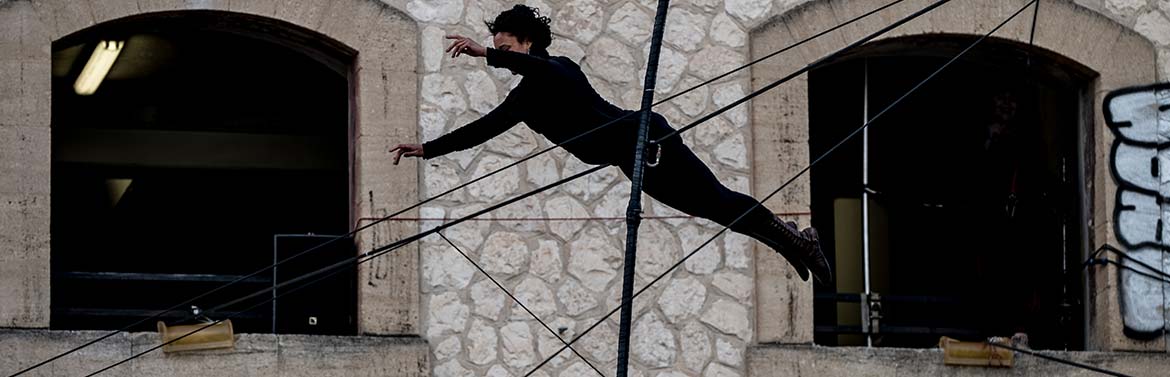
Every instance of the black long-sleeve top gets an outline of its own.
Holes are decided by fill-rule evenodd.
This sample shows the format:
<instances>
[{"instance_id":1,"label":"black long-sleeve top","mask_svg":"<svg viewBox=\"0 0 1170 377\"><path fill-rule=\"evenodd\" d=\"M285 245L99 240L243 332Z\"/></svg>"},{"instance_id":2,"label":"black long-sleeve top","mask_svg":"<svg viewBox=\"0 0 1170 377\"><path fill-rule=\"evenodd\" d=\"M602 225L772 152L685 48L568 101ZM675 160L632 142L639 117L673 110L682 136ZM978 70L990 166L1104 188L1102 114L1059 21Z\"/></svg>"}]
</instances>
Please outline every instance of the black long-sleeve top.
<instances>
[{"instance_id":1,"label":"black long-sleeve top","mask_svg":"<svg viewBox=\"0 0 1170 377\"><path fill-rule=\"evenodd\" d=\"M555 143L559 143L625 115L623 120L561 146L584 162L592 164L616 164L625 154L632 154L638 116L626 116L630 111L619 108L602 98L592 87L578 65L568 58L540 56L487 48L487 64L499 68L507 68L524 77L500 105L484 116L456 130L424 144L424 158L429 159L476 146L506 131L521 121L531 129Z\"/></svg>"}]
</instances>

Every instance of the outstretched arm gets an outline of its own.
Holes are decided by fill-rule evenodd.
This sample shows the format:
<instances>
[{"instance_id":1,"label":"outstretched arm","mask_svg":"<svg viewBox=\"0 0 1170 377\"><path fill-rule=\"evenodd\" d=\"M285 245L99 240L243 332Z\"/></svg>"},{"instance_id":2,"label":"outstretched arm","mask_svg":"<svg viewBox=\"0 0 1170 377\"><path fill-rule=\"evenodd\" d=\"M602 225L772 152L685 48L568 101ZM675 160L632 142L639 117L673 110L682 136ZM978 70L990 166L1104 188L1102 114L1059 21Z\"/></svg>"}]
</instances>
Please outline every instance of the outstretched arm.
<instances>
[{"instance_id":1,"label":"outstretched arm","mask_svg":"<svg viewBox=\"0 0 1170 377\"><path fill-rule=\"evenodd\" d=\"M517 99L511 93L502 104L484 116L450 133L423 144L399 144L388 151L394 154L394 162L396 166L402 157L419 157L429 159L476 146L504 132L519 122L520 118L517 113L521 106L515 103ZM447 35L447 39L455 40L445 51L455 57L462 55L477 57L487 57L490 65L512 68L516 72L535 72L545 69L540 66L548 66L547 60L541 58L531 57L536 60L524 59L529 55L499 50L485 48L469 38L457 35Z\"/></svg>"},{"instance_id":2,"label":"outstretched arm","mask_svg":"<svg viewBox=\"0 0 1170 377\"><path fill-rule=\"evenodd\" d=\"M542 75L548 72L552 69L552 64L546 58L523 53L487 48L485 54L488 65L499 68L506 68L511 70L518 74L525 76L533 76Z\"/></svg>"},{"instance_id":3,"label":"outstretched arm","mask_svg":"<svg viewBox=\"0 0 1170 377\"><path fill-rule=\"evenodd\" d=\"M507 99L501 105L484 116L464 126L434 140L421 144L400 144L391 149L389 153L395 153L393 164L397 165L401 157L421 157L425 159L430 159L450 153L467 149L483 143L504 132L519 122L519 118L513 114L511 102Z\"/></svg>"},{"instance_id":4,"label":"outstretched arm","mask_svg":"<svg viewBox=\"0 0 1170 377\"><path fill-rule=\"evenodd\" d=\"M507 68L523 76L540 75L549 71L553 67L548 59L543 57L517 52L484 47L470 38L459 35L447 35L446 38L454 41L446 50L453 58L463 54L474 57L486 57L488 65L498 68Z\"/></svg>"},{"instance_id":5,"label":"outstretched arm","mask_svg":"<svg viewBox=\"0 0 1170 377\"><path fill-rule=\"evenodd\" d=\"M519 122L519 117L515 115L510 95L502 104L484 116L460 128L429 142L423 144L424 153L421 157L429 159L450 153L467 149L483 143L501 134L515 125Z\"/></svg>"}]
</instances>

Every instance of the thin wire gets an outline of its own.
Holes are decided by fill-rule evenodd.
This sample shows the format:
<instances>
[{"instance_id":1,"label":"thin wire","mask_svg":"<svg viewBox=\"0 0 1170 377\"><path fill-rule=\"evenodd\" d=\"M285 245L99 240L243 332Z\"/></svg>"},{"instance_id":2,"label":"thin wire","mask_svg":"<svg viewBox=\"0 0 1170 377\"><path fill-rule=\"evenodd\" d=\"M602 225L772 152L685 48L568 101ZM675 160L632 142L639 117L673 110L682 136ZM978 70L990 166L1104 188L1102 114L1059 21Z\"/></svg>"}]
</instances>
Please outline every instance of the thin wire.
<instances>
[{"instance_id":1,"label":"thin wire","mask_svg":"<svg viewBox=\"0 0 1170 377\"><path fill-rule=\"evenodd\" d=\"M441 230L482 214L493 210L521 199L535 194L546 189L563 183L601 169L605 165L599 165L570 177L566 178L554 183L515 198L506 202L498 204L462 218L452 223L448 223L426 232L421 233L415 236L402 240L393 243L360 255L356 258L368 257L358 262L359 264L377 257L385 253L396 249L408 243L430 234ZM298 277L258 292L232 301L219 306L216 308L223 308L263 294L287 285L296 283L320 274L332 269L337 269L339 270L314 280L306 285L312 284L335 274L342 270L338 268L344 267L352 260L346 260L324 268ZM95 372L92 376L138 357L146 353L154 350L202 330L212 325L208 325L171 341L144 351L129 358ZM584 136L590 133L615 122L636 112L631 112L622 117L582 134L565 141L561 144L567 143ZM412 208L419 206L428 201L456 190L459 188L475 182L474 180L465 184L447 191L437 196L430 198L425 201L415 205ZM484 178L501 170L524 161L523 159L513 164L492 172L486 175L476 179L477 180ZM264 304L284 295L276 295L268 300L245 310L246 311ZM540 154L548 151L556 146L553 146L539 152L525 159L530 159ZM391 215L379 221L366 225L363 229L395 216ZM555 353L558 354L570 346L572 342L570 342ZM286 261L313 250L311 249L284 260ZM643 292L649 285L636 292L635 297ZM672 270L682 263L682 260L671 268ZM862 18L854 18L848 22L854 22ZM804 43L812 39L806 39L796 44ZM727 230L724 227L716 236ZM591 330L597 326L596 323L588 329ZM572 341L580 340L580 335ZM943 0L939 3L944 3L950 0ZM663 102L667 101L673 98L673 97L661 101ZM404 212L410 208L397 212L399 213ZM712 241L709 239L703 246ZM661 280L661 276L653 281ZM549 359L544 361L541 365L548 362ZM917 17L920 13L913 16L911 17ZM694 254L693 251L688 257ZM723 108L725 112L727 107ZM293 292L289 291L284 294ZM933 6L928 8L933 9ZM744 217L741 214L740 218ZM736 221L740 220L737 217ZM320 247L325 244L317 246ZM218 321L211 324L220 322Z\"/></svg>"},{"instance_id":2,"label":"thin wire","mask_svg":"<svg viewBox=\"0 0 1170 377\"><path fill-rule=\"evenodd\" d=\"M484 213L491 211L508 204L535 194L549 188L580 177L581 176L591 173L605 167L604 165L599 165L570 177L566 178L554 183L517 197L510 200L485 209L460 219L454 222L445 224L426 232L421 233L403 240L398 241L363 254L345 261L339 262L335 264L318 270L298 277L272 287L264 289L259 292L232 301L219 306L218 308L229 306L234 304L268 292L287 285L296 283L333 269L338 269L346 265L356 259L366 257L368 258L357 262L362 263L366 261L371 260L390 251L394 250L408 243L416 240L430 234L462 222L469 218L475 217ZM899 22L894 25L899 25L925 13L930 10L934 10L937 6L950 1L948 0L940 0L940 1L920 11L909 17L899 21ZM162 345L150 349L149 349L117 363L94 373L95 374L99 373L138 357L146 353L161 347ZM589 133L613 123L614 121L611 122L593 129L564 142L565 143L569 142L577 138L579 138ZM665 274L661 275L645 287L638 291L634 296L636 296L645 291L645 289L661 279ZM682 260L684 261L704 246L712 241L714 237L706 242ZM792 182L792 180L788 180L790 181L775 191L774 191L768 196L769 198L774 195L782 189ZM312 281L311 284L321 280L338 272L334 272ZM572 341L565 345L567 346L561 348L554 356L558 354L571 345ZM737 218L731 223L733 224L741 219L747 214L745 213ZM721 109L721 111L726 111L729 107L737 105L738 103L734 104L731 104ZM667 272L675 268L683 262L681 261L672 266ZM883 33L893 28L887 27L878 32ZM726 231L726 226L722 230L715 235L716 237ZM187 334L188 335L192 334L208 327L210 327L210 325L199 329L191 333ZM891 107L905 98L905 96L891 104ZM164 343L163 345L168 344L174 341L181 339L182 337L174 339L170 342ZM538 153L544 153L554 147L550 147ZM494 171L477 179L483 178L495 173ZM839 144L826 153L827 154L841 145ZM574 342L581 337L584 333L573 339ZM268 300L273 300L281 295L277 295L276 294L274 297ZM377 222L368 225L363 228L367 228L377 223ZM597 324L595 324L588 329L591 330L597 326ZM550 359L546 359L541 365L546 364ZM458 188L454 188L446 192L449 192L456 190ZM802 174L808 170L807 168L799 174ZM309 252L307 251L297 255L297 256ZM284 260L286 261L296 257L296 256ZM928 80L935 75L932 75L926 79ZM917 86L910 91L913 91L918 88ZM693 123L688 129L694 127ZM535 156L535 155L527 157L529 159ZM627 116L635 112L625 114ZM759 205L757 203L752 209ZM868 123L862 127L868 126ZM946 68L945 64L942 68ZM775 88L775 85L770 86ZM818 157L817 161L821 160ZM422 203L414 205L417 206ZM877 115L880 116L881 112ZM740 103L743 103L741 99ZM513 164L508 166L514 166ZM521 160L516 163L523 161ZM853 47L852 46L846 48Z\"/></svg>"},{"instance_id":3,"label":"thin wire","mask_svg":"<svg viewBox=\"0 0 1170 377\"><path fill-rule=\"evenodd\" d=\"M243 309L225 317L211 322L195 330L155 346L96 371L86 375L85 377L91 377L133 360L145 354L164 347L192 335L230 319L234 318L234 316L242 314L261 307L279 298L293 293L345 271L345 269L339 269L311 281L303 285L295 287L274 296L266 300ZM365 262L361 261L355 265Z\"/></svg>"},{"instance_id":4,"label":"thin wire","mask_svg":"<svg viewBox=\"0 0 1170 377\"><path fill-rule=\"evenodd\" d=\"M1153 280L1162 282L1164 284L1170 284L1170 279L1168 279L1143 271L1137 269L1119 262L1106 258L1097 258L1087 261L1087 265L1098 264L1111 264L1121 268L1148 278Z\"/></svg>"},{"instance_id":5,"label":"thin wire","mask_svg":"<svg viewBox=\"0 0 1170 377\"><path fill-rule=\"evenodd\" d=\"M701 87L726 77L734 73L780 54L788 51L827 34L842 28L905 1L906 0L896 0L880 7L869 11L830 28L819 32L803 39L795 43L780 49L740 66L730 71L724 73L702 82L683 91L669 96L662 100L654 103L654 106L667 102Z\"/></svg>"},{"instance_id":6,"label":"thin wire","mask_svg":"<svg viewBox=\"0 0 1170 377\"><path fill-rule=\"evenodd\" d=\"M1036 27L1038 18L1038 11L1040 4L1038 0L1034 7L1030 33L1029 36L1029 45L1030 47L1034 46L1034 39L1036 31Z\"/></svg>"},{"instance_id":7,"label":"thin wire","mask_svg":"<svg viewBox=\"0 0 1170 377\"><path fill-rule=\"evenodd\" d=\"M607 376L595 366L584 356L566 342L558 333L549 326L513 294L500 283L441 232L436 233L461 255L509 297L547 330L571 351L601 376L605 377Z\"/></svg>"},{"instance_id":8,"label":"thin wire","mask_svg":"<svg viewBox=\"0 0 1170 377\"><path fill-rule=\"evenodd\" d=\"M280 297L321 281L345 270L344 267L360 265L431 234L436 233L470 219L495 210L502 207L600 170L607 166L599 165L507 200L448 223L443 224L434 228L347 259L329 266L316 270L254 293L220 305L208 310L214 312L283 287L301 282L318 275L325 275L283 293L274 295L258 304L254 305L186 334L136 354L88 375L92 376L137 358L143 355L210 327L215 324L273 301Z\"/></svg>"},{"instance_id":9,"label":"thin wire","mask_svg":"<svg viewBox=\"0 0 1170 377\"><path fill-rule=\"evenodd\" d=\"M651 142L651 144L658 144L667 139L695 127L704 122L729 110L734 107L799 76L821 65L826 64L838 56L851 49L866 43L890 30L895 28L950 1L951 0L939 0L909 16L887 26L847 46L821 58L792 73L785 77L775 81L733 102L694 121L686 126L673 131Z\"/></svg>"},{"instance_id":10,"label":"thin wire","mask_svg":"<svg viewBox=\"0 0 1170 377\"><path fill-rule=\"evenodd\" d=\"M677 262L660 274L637 292L634 297L638 296L677 268L704 247L709 244L752 211L784 189L841 146L851 139L928 82L991 35L1000 29L1037 0L1032 0L1010 16L990 31L979 38L905 93L890 104L864 124L853 131L832 147L820 155L804 168L732 221L723 227L719 231ZM572 344L609 318L617 309L615 308L568 343ZM562 348L543 361L525 375L529 377L565 349ZM911 16L920 15L917 13Z\"/></svg>"},{"instance_id":11,"label":"thin wire","mask_svg":"<svg viewBox=\"0 0 1170 377\"><path fill-rule=\"evenodd\" d=\"M196 301L272 269L284 263L314 251L340 239L351 237L361 231L442 197L548 152L622 120L638 112L631 112L569 139L546 148L526 157L433 196L352 231L344 235L338 236L262 269L256 271L203 293L128 325L38 363L9 376L13 377L21 375L125 331L181 308L185 308ZM762 61L802 45L828 33L847 26L904 1L897 0L813 35L774 52L665 98L653 104L655 106L665 103Z\"/></svg>"},{"instance_id":12,"label":"thin wire","mask_svg":"<svg viewBox=\"0 0 1170 377\"><path fill-rule=\"evenodd\" d=\"M357 262L359 264L368 261L422 237L460 223L468 218L474 217L494 210L506 205L575 179L601 169L605 165L599 165L570 177L566 178L525 194L485 209L451 223L444 224L431 230L371 251L358 256L357 259L366 258ZM901 97L896 100L879 113L872 119L847 136L840 142L820 156L795 176L791 178L784 184L769 194L764 200L765 201L789 185L798 177L802 175L826 156L831 153L860 131L869 125L875 120L902 101L951 64L1004 25L1026 8L1022 8L987 34L981 37ZM641 289L634 296L643 292L681 264L687 259L728 229L725 225L724 228L666 271ZM335 268L336 264L320 270L299 277L265 290L261 293L287 285L292 284L316 275L322 271ZM183 338L179 337L171 341L142 352L96 372L90 375L91 376L131 360L153 350ZM284 293L288 294L294 292L304 287L329 277L341 271L341 269ZM281 294L271 298L246 310L250 310L278 298ZM188 336L223 320L221 320L184 335ZM731 224L734 224L746 216L746 212L735 219ZM578 335L573 341L580 339L585 333ZM563 348L554 353L554 357L566 348ZM749 211L761 205L757 202ZM598 324L594 324L586 332L595 328ZM539 364L544 365L550 358ZM914 14L914 18L924 12ZM933 9L937 5L926 8ZM943 3L948 0L938 2ZM890 29L886 28L882 32ZM223 306L232 304L228 303Z\"/></svg>"},{"instance_id":13,"label":"thin wire","mask_svg":"<svg viewBox=\"0 0 1170 377\"><path fill-rule=\"evenodd\" d=\"M437 227L391 243L359 255L297 277L282 283L236 299L220 305L211 309L213 312L247 300L274 290L283 286L298 282L326 272L332 269L341 268L361 258L376 258L405 245L463 222L515 202L597 171L605 167L603 164L594 167L534 190L507 200Z\"/></svg>"},{"instance_id":14,"label":"thin wire","mask_svg":"<svg viewBox=\"0 0 1170 377\"><path fill-rule=\"evenodd\" d=\"M583 217L498 217L478 219L470 219L469 221L507 222L516 221L603 221L624 220L626 217L608 216L585 216ZM387 221L408 222L446 221L452 219L447 217L398 217ZM641 218L645 220L693 219L701 218L697 216L687 215L648 215ZM806 216L811 215L811 212L805 211L799 212L782 212L772 213L775 215L784 217L791 216ZM359 218L358 221L375 220L377 218Z\"/></svg>"},{"instance_id":15,"label":"thin wire","mask_svg":"<svg viewBox=\"0 0 1170 377\"><path fill-rule=\"evenodd\" d=\"M1170 274L1162 270L1135 258L1129 255L1125 252L1109 244L1104 244L1095 251L1085 263L1086 267L1096 261L1097 261L1097 256L1104 251L1109 251L1114 253L1120 257L1129 261L1137 264L1150 270L1166 279L1170 279Z\"/></svg>"},{"instance_id":16,"label":"thin wire","mask_svg":"<svg viewBox=\"0 0 1170 377\"><path fill-rule=\"evenodd\" d=\"M1132 377L1132 376L1121 373L1074 361L1047 355L1031 350L993 342L984 342L987 344L992 346L1006 349L1036 357L1096 372L1103 374L1120 377Z\"/></svg>"},{"instance_id":17,"label":"thin wire","mask_svg":"<svg viewBox=\"0 0 1170 377\"><path fill-rule=\"evenodd\" d=\"M1090 256L1083 264L1084 268L1097 264L1107 265L1112 264L1116 266L1120 269L1128 270L1132 272L1148 278L1152 280L1159 281L1163 283L1160 287L1163 293L1163 299L1165 302L1165 293L1166 289L1165 285L1170 284L1170 273L1165 272L1131 256L1119 249L1108 244L1104 244L1094 251ZM1121 258L1139 265L1153 272L1153 273L1142 271L1123 263L1103 257L1098 257L1103 251L1109 251L1114 253Z\"/></svg>"}]
</instances>

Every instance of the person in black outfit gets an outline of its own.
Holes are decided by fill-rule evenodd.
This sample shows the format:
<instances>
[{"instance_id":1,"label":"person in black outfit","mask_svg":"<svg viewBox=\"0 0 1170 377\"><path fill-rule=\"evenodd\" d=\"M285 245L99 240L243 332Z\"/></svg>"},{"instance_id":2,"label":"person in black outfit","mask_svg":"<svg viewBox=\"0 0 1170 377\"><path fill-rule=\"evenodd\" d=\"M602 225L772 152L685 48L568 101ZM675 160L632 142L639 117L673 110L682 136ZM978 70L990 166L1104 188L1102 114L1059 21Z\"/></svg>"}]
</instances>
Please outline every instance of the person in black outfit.
<instances>
[{"instance_id":1,"label":"person in black outfit","mask_svg":"<svg viewBox=\"0 0 1170 377\"><path fill-rule=\"evenodd\" d=\"M395 165L403 156L429 159L476 146L523 122L535 132L558 144L608 122L621 118L615 123L561 146L586 164L618 166L627 177L631 176L639 117L606 101L595 91L578 65L568 58L549 56L546 49L551 42L550 19L539 15L538 10L522 5L516 5L486 24L493 35L494 48L485 48L469 38L458 35L445 36L454 42L445 50L454 58L462 55L485 58L490 66L507 69L524 77L499 106L481 118L436 139L422 144L401 144L392 149ZM731 190L721 184L710 170L682 141L677 133L659 144L661 156L658 166L644 168L643 190L654 199L690 215L711 220L754 238L777 250L796 270L803 280L808 280L810 269L814 278L826 285L832 280L831 270L821 250L816 231L812 227L798 232L795 223L782 221L752 197ZM675 131L660 114L652 113L649 129L650 141ZM731 223L750 208L750 213L737 223Z\"/></svg>"}]
</instances>

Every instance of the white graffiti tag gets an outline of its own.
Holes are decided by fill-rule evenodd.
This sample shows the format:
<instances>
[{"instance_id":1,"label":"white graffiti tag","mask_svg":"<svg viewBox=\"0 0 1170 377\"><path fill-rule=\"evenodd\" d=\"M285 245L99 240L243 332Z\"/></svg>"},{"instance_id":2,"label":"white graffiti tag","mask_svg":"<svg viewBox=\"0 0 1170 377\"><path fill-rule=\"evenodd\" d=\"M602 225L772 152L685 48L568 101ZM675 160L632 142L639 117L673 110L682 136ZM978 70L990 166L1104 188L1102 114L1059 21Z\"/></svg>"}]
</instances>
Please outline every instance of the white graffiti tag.
<instances>
[{"instance_id":1,"label":"white graffiti tag","mask_svg":"<svg viewBox=\"0 0 1170 377\"><path fill-rule=\"evenodd\" d=\"M1131 258L1170 273L1170 204L1167 200L1170 196L1170 82L1149 86L1123 89L1111 93L1105 98L1104 107L1107 123L1115 137L1111 155L1113 176L1118 186L1114 219L1117 238ZM1122 270L1120 277L1120 291L1121 307L1126 333L1133 337L1153 337L1170 328L1167 318L1170 314L1170 285L1128 270ZM1123 260L1127 266L1149 273L1154 272L1136 262Z\"/></svg>"}]
</instances>

